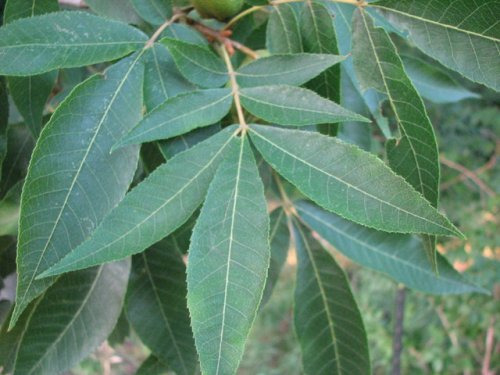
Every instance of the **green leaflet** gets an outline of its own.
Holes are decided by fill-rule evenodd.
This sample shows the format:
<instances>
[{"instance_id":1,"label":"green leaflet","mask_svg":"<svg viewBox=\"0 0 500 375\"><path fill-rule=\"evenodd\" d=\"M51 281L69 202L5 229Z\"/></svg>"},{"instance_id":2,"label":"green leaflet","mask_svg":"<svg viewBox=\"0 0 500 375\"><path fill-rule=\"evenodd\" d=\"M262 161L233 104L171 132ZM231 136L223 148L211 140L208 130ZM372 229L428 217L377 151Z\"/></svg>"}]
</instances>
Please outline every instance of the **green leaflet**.
<instances>
[{"instance_id":1,"label":"green leaflet","mask_svg":"<svg viewBox=\"0 0 500 375\"><path fill-rule=\"evenodd\" d=\"M170 54L162 44L156 43L146 51L144 58L145 71L144 86L144 100L147 111L149 112L168 99L182 93L193 91L197 88L185 79L178 70Z\"/></svg>"},{"instance_id":2,"label":"green leaflet","mask_svg":"<svg viewBox=\"0 0 500 375\"><path fill-rule=\"evenodd\" d=\"M126 300L127 312L127 317L143 343L147 345L155 356L159 358L179 375L189 375L193 374L197 364L197 357L186 300L187 291L185 274L186 268L182 258L182 253L176 250L171 241L167 238L154 245L144 252L133 257L132 274Z\"/></svg>"},{"instance_id":3,"label":"green leaflet","mask_svg":"<svg viewBox=\"0 0 500 375\"><path fill-rule=\"evenodd\" d=\"M332 21L333 15L324 4L308 1L303 4L300 20L301 33L304 47L304 51L308 52L338 55L339 51L334 25ZM307 85L307 87L313 90L323 97L340 104L341 94L340 65L335 65L326 70ZM325 124L318 127L321 132L325 134L335 136L338 131L338 127L333 124Z\"/></svg>"},{"instance_id":4,"label":"green leaflet","mask_svg":"<svg viewBox=\"0 0 500 375\"><path fill-rule=\"evenodd\" d=\"M9 367L14 366L14 374L54 375L62 373L70 369L97 347L111 332L120 314L126 289L130 266L130 261L123 261L63 276L38 299L31 304L21 317L17 326L10 332L5 332L6 326L2 331L0 342L0 353L6 348L3 359Z\"/></svg>"},{"instance_id":5,"label":"green leaflet","mask_svg":"<svg viewBox=\"0 0 500 375\"><path fill-rule=\"evenodd\" d=\"M238 69L236 73L236 78L240 87L250 87L281 84L285 84L295 86L299 86L309 81L320 74L326 69L343 61L346 57L326 54L304 54L279 55L275 55L258 59Z\"/></svg>"},{"instance_id":6,"label":"green leaflet","mask_svg":"<svg viewBox=\"0 0 500 375\"><path fill-rule=\"evenodd\" d=\"M189 26L181 23L174 23L167 28L161 35L162 37L166 37L183 41L187 43L201 45L199 46L209 47L209 42L201 33Z\"/></svg>"},{"instance_id":7,"label":"green leaflet","mask_svg":"<svg viewBox=\"0 0 500 375\"><path fill-rule=\"evenodd\" d=\"M4 77L0 77L0 198L3 194L2 184L3 170L3 163L5 158L7 154L7 131L9 116L9 105L8 94L6 84Z\"/></svg>"},{"instance_id":8,"label":"green leaflet","mask_svg":"<svg viewBox=\"0 0 500 375\"><path fill-rule=\"evenodd\" d=\"M18 20L0 28L0 75L9 75L16 76L35 75L56 69L89 65L119 58L128 54L133 51L142 47L147 39L146 35L134 28L120 23L85 13L73 12L59 12Z\"/></svg>"},{"instance_id":9,"label":"green leaflet","mask_svg":"<svg viewBox=\"0 0 500 375\"><path fill-rule=\"evenodd\" d=\"M270 234L269 238L270 244L270 263L263 295L260 307L264 306L270 298L277 282L287 257L290 244L290 234L287 217L284 210L280 207L273 211L270 216Z\"/></svg>"},{"instance_id":10,"label":"green leaflet","mask_svg":"<svg viewBox=\"0 0 500 375\"><path fill-rule=\"evenodd\" d=\"M59 10L58 1L56 0L7 0L4 11L4 25L9 23L18 19L33 17L33 16L48 13L55 12Z\"/></svg>"},{"instance_id":11,"label":"green leaflet","mask_svg":"<svg viewBox=\"0 0 500 375\"><path fill-rule=\"evenodd\" d=\"M463 0L444 0L440 1L428 0L382 0L373 4L392 24L401 29L408 32L412 42L425 53L434 58L449 68L457 71L473 81L481 83L498 91L500 90L500 66L498 62L500 45L500 26L498 22L498 14L500 14L500 4L496 1L487 1L479 2Z\"/></svg>"},{"instance_id":12,"label":"green leaflet","mask_svg":"<svg viewBox=\"0 0 500 375\"><path fill-rule=\"evenodd\" d=\"M114 327L112 332L110 334L107 339L108 343L113 347L123 344L126 339L130 334L130 325L123 308L119 317Z\"/></svg>"},{"instance_id":13,"label":"green leaflet","mask_svg":"<svg viewBox=\"0 0 500 375\"><path fill-rule=\"evenodd\" d=\"M415 236L389 233L377 231L354 223L324 210L309 202L301 201L296 203L296 209L304 222L331 244L339 251L359 264L383 273L411 288L433 294L457 294L471 292L489 293L488 291L469 282L451 266L443 256L437 254L437 262L440 272L438 276L431 268L427 258L422 250L423 245L422 240Z\"/></svg>"},{"instance_id":14,"label":"green leaflet","mask_svg":"<svg viewBox=\"0 0 500 375\"><path fill-rule=\"evenodd\" d=\"M233 101L232 93L230 89L209 89L182 94L172 98L157 107L118 142L117 147L129 144L137 144L155 140L171 138L188 132L196 128L207 126L215 123L221 120L229 111Z\"/></svg>"},{"instance_id":15,"label":"green leaflet","mask_svg":"<svg viewBox=\"0 0 500 375\"><path fill-rule=\"evenodd\" d=\"M57 77L57 72L53 71L38 76L22 77L12 77L8 78L9 88L10 93L19 111L32 132L35 138L38 138L42 125L42 121L43 113L47 99L51 93ZM4 13L4 20L6 24L17 19L31 17L38 15L57 11L59 9L57 0L9 0L6 4Z\"/></svg>"},{"instance_id":16,"label":"green leaflet","mask_svg":"<svg viewBox=\"0 0 500 375\"><path fill-rule=\"evenodd\" d=\"M41 134L31 160L21 201L20 231L18 250L18 278L16 306L11 323L13 325L27 304L54 282L55 278L36 281L34 277L61 259L85 239L124 196L132 180L138 159L138 147L126 147L110 155L113 143L139 121L142 115L143 65L139 62L140 56L136 54L109 68L104 77L95 75L76 87L55 112Z\"/></svg>"},{"instance_id":17,"label":"green leaflet","mask_svg":"<svg viewBox=\"0 0 500 375\"><path fill-rule=\"evenodd\" d=\"M371 373L367 338L360 312L350 289L349 283L344 272L336 262L332 255L325 250L300 223L294 220L293 229L298 263L294 305L294 318L295 330L301 346L303 367L305 375L367 375Z\"/></svg>"},{"instance_id":18,"label":"green leaflet","mask_svg":"<svg viewBox=\"0 0 500 375\"><path fill-rule=\"evenodd\" d=\"M382 112L381 103L385 98L374 90L369 90L363 93L359 86L359 83L355 73L353 59L351 58L345 60L342 65L342 77L347 76L351 82L354 89L358 92L362 99L364 104L369 109L371 114L386 139L391 137L391 131L387 119ZM344 55L352 52L351 41L352 43L352 17L354 12L357 8L349 4L345 4L337 2L330 2L326 4L330 10L335 16L333 20L335 31L337 35L339 52ZM341 103L344 107L348 93L341 92ZM346 87L343 83L342 90Z\"/></svg>"},{"instance_id":19,"label":"green leaflet","mask_svg":"<svg viewBox=\"0 0 500 375\"><path fill-rule=\"evenodd\" d=\"M57 78L57 71L54 71L28 77L8 77L9 90L17 108L23 117L34 137L38 139L42 126L43 114L47 100L51 93Z\"/></svg>"},{"instance_id":20,"label":"green leaflet","mask_svg":"<svg viewBox=\"0 0 500 375\"><path fill-rule=\"evenodd\" d=\"M263 292L269 261L269 222L263 188L249 143L245 136L233 141L231 150L219 168L210 186L205 203L192 235L188 265L188 303L197 350L200 357L202 373L206 374L219 375L228 375L236 373L250 328L255 318Z\"/></svg>"},{"instance_id":21,"label":"green leaflet","mask_svg":"<svg viewBox=\"0 0 500 375\"><path fill-rule=\"evenodd\" d=\"M88 240L75 249L58 263L39 276L45 277L88 267L110 261L121 259L144 250L168 235L178 228L189 218L204 199L210 182L221 159L234 136L235 128L229 127L190 149L177 155L165 164L159 167L146 179L125 196L118 206L109 214Z\"/></svg>"},{"instance_id":22,"label":"green leaflet","mask_svg":"<svg viewBox=\"0 0 500 375\"><path fill-rule=\"evenodd\" d=\"M31 156L35 143L31 133L27 127L21 124L10 125L7 132L7 150L4 161L0 182L0 198L2 198L18 183L25 178ZM2 144L1 137L0 139L0 145Z\"/></svg>"},{"instance_id":23,"label":"green leaflet","mask_svg":"<svg viewBox=\"0 0 500 375\"><path fill-rule=\"evenodd\" d=\"M251 125L251 139L268 163L284 177L294 184L304 194L321 206L348 219L373 228L390 232L411 233L410 232L462 236L460 232L401 177L396 175L377 157L350 144L317 133L264 126Z\"/></svg>"},{"instance_id":24,"label":"green leaflet","mask_svg":"<svg viewBox=\"0 0 500 375\"><path fill-rule=\"evenodd\" d=\"M0 236L10 235L17 236L18 230L20 199L22 187L22 181L20 181L12 187L3 198L0 202Z\"/></svg>"},{"instance_id":25,"label":"green leaflet","mask_svg":"<svg viewBox=\"0 0 500 375\"><path fill-rule=\"evenodd\" d=\"M468 90L447 74L448 73L437 64L432 64L413 56L407 55L401 55L405 70L412 81L419 94L426 99L438 104L447 103L453 103L464 99L475 98L480 98L480 95Z\"/></svg>"},{"instance_id":26,"label":"green leaflet","mask_svg":"<svg viewBox=\"0 0 500 375\"><path fill-rule=\"evenodd\" d=\"M158 144L160 151L166 160L170 159L177 154L188 149L212 136L221 130L220 124L215 124L208 127L199 128L187 133L174 138L158 142Z\"/></svg>"},{"instance_id":27,"label":"green leaflet","mask_svg":"<svg viewBox=\"0 0 500 375\"><path fill-rule=\"evenodd\" d=\"M172 16L172 4L171 0L131 0L132 5L136 9L138 13L144 20L153 25L159 26L166 21Z\"/></svg>"},{"instance_id":28,"label":"green leaflet","mask_svg":"<svg viewBox=\"0 0 500 375\"><path fill-rule=\"evenodd\" d=\"M226 84L229 78L227 70L225 65L221 58L205 47L194 44L187 43L176 39L164 38L160 42L166 46L170 52L180 72L191 82L205 88L216 88Z\"/></svg>"},{"instance_id":29,"label":"green leaflet","mask_svg":"<svg viewBox=\"0 0 500 375\"><path fill-rule=\"evenodd\" d=\"M101 16L108 18L115 19L124 23L139 24L141 20L134 8L130 0L108 0L104 1L100 0L89 0L84 2L96 13Z\"/></svg>"},{"instance_id":30,"label":"green leaflet","mask_svg":"<svg viewBox=\"0 0 500 375\"><path fill-rule=\"evenodd\" d=\"M293 54L303 52L302 43L299 25L297 18L292 6L289 4L282 4L278 6L274 6L268 22L266 36L266 48L273 54Z\"/></svg>"},{"instance_id":31,"label":"green leaflet","mask_svg":"<svg viewBox=\"0 0 500 375\"><path fill-rule=\"evenodd\" d=\"M169 369L170 368L156 357L151 354L141 365L135 374L136 375L166 375Z\"/></svg>"},{"instance_id":32,"label":"green leaflet","mask_svg":"<svg viewBox=\"0 0 500 375\"><path fill-rule=\"evenodd\" d=\"M303 126L344 121L360 121L369 122L369 120L344 108L333 102L321 97L314 92L303 88L283 85L274 85L240 89L241 103L252 114L264 120L275 124L297 126Z\"/></svg>"},{"instance_id":33,"label":"green leaflet","mask_svg":"<svg viewBox=\"0 0 500 375\"><path fill-rule=\"evenodd\" d=\"M422 100L406 74L401 60L398 55L395 47L385 30L375 27L371 18L364 12L356 11L353 20L353 50L354 64L362 89L373 88L387 95L390 104L402 135L401 139L397 141L392 139L387 142L387 150L390 166L397 173L402 176L436 208L438 204L440 171L438 148L432 125L428 117ZM436 267L435 237L424 236L425 248L432 264Z\"/></svg>"}]
</instances>

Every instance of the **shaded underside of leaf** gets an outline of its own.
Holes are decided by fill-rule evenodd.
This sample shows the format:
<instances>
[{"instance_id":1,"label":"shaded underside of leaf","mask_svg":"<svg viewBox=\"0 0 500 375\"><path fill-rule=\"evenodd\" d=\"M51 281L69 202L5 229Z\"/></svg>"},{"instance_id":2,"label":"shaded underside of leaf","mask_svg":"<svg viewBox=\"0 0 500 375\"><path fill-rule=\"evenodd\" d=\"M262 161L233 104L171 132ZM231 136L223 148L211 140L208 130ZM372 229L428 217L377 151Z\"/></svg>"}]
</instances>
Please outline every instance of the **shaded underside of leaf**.
<instances>
[{"instance_id":1,"label":"shaded underside of leaf","mask_svg":"<svg viewBox=\"0 0 500 375\"><path fill-rule=\"evenodd\" d=\"M344 219L332 213L326 211L309 202L301 201L296 203L297 211L304 222L347 257L364 266L383 273L411 288L433 294L457 294L471 292L487 293L487 291L470 283L450 265L442 255L437 254L437 263L440 271L438 276L432 269L424 253L422 240L415 236L382 232L368 228Z\"/></svg>"},{"instance_id":2,"label":"shaded underside of leaf","mask_svg":"<svg viewBox=\"0 0 500 375\"><path fill-rule=\"evenodd\" d=\"M120 314L126 289L131 261L123 261L66 275L62 277L25 311L15 329L2 336L3 343L13 343L15 363L14 373L21 374L53 375L67 371L98 346L111 332Z\"/></svg>"},{"instance_id":3,"label":"shaded underside of leaf","mask_svg":"<svg viewBox=\"0 0 500 375\"><path fill-rule=\"evenodd\" d=\"M41 75L26 77L10 77L8 80L10 93L19 111L35 137L36 139L40 132L42 125L42 117L46 101L51 93L57 77L57 72L53 71ZM4 22L6 24L17 19L26 18L57 11L59 8L57 0L47 0L43 1L31 0L8 0L5 6L4 15Z\"/></svg>"},{"instance_id":4,"label":"shaded underside of leaf","mask_svg":"<svg viewBox=\"0 0 500 375\"><path fill-rule=\"evenodd\" d=\"M333 21L334 15L330 12L328 7L321 3L309 1L304 3L301 14L300 23L304 49L307 52L320 53L338 55L339 51L337 44L337 39ZM336 65L329 68L323 72L313 80L308 83L307 87L313 90L323 97L340 104L341 94L340 65ZM333 136L337 134L338 127L333 124L319 126L319 130L323 133Z\"/></svg>"},{"instance_id":5,"label":"shaded underside of leaf","mask_svg":"<svg viewBox=\"0 0 500 375\"><path fill-rule=\"evenodd\" d=\"M168 239L164 239L144 252L133 256L132 275L127 296L127 315L130 322L141 339L151 350L155 356L168 363L170 368L180 375L188 375L193 374L197 361L197 356L190 324L190 319L186 301L187 292L185 270L186 268L182 258L182 254L173 247Z\"/></svg>"},{"instance_id":6,"label":"shaded underside of leaf","mask_svg":"<svg viewBox=\"0 0 500 375\"><path fill-rule=\"evenodd\" d=\"M367 375L371 373L367 339L361 315L351 291L346 275L334 259L312 236L303 225L294 220L293 230L298 262L294 306L294 318L295 328L302 350L304 373L308 375L348 375L352 374Z\"/></svg>"},{"instance_id":7,"label":"shaded underside of leaf","mask_svg":"<svg viewBox=\"0 0 500 375\"><path fill-rule=\"evenodd\" d=\"M425 53L436 59L449 68L462 74L473 81L481 83L498 91L500 90L500 65L498 61L500 54L500 25L497 18L500 13L500 2L493 0L478 1L460 0L384 0L373 4L387 19L397 27L409 33L409 37L414 44Z\"/></svg>"},{"instance_id":8,"label":"shaded underside of leaf","mask_svg":"<svg viewBox=\"0 0 500 375\"><path fill-rule=\"evenodd\" d=\"M188 303L197 350L200 357L202 372L208 374L221 375L235 374L242 356L246 339L256 315L261 300L269 264L269 222L263 188L247 137L233 140L232 148L216 173L192 236L188 264Z\"/></svg>"}]
</instances>

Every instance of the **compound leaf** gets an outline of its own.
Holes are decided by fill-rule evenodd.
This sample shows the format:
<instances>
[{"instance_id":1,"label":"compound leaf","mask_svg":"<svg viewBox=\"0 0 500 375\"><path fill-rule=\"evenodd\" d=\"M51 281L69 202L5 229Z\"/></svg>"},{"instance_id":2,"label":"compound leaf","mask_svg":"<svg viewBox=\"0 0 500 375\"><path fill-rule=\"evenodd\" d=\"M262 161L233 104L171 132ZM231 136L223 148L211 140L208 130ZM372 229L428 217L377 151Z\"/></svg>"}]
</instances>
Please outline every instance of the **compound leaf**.
<instances>
[{"instance_id":1,"label":"compound leaf","mask_svg":"<svg viewBox=\"0 0 500 375\"><path fill-rule=\"evenodd\" d=\"M200 357L202 372L208 374L235 374L243 353L245 342L257 312L263 291L269 263L269 222L263 187L249 142L245 136L234 140L231 150L219 168L212 182L199 218L194 229L189 252L188 271L188 303L197 350Z\"/></svg>"}]
</instances>

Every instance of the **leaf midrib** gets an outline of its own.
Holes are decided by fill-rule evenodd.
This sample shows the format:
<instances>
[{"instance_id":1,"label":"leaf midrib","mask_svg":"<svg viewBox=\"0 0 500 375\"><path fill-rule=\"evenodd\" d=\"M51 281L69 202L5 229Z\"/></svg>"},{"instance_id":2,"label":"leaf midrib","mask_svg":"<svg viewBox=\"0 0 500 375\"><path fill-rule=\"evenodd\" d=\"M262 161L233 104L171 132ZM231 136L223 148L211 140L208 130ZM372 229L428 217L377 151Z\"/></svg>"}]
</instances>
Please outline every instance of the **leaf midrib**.
<instances>
[{"instance_id":1,"label":"leaf midrib","mask_svg":"<svg viewBox=\"0 0 500 375\"><path fill-rule=\"evenodd\" d=\"M43 249L39 257L36 267L32 273L31 278L20 301L24 301L29 290L30 290L39 268L42 260L47 249L52 240L54 234L68 203L69 198L73 191L73 190L85 163L99 133L102 126L107 118L110 111L120 91L143 54L145 50L142 50L137 56L120 82L104 112L96 128L93 136L87 148L87 150L80 163L63 202L61 206L57 217L54 223L51 231Z\"/></svg>"},{"instance_id":2,"label":"leaf midrib","mask_svg":"<svg viewBox=\"0 0 500 375\"><path fill-rule=\"evenodd\" d=\"M244 147L245 145L245 136L241 136L240 147L234 191L234 198L231 216L231 221L228 251L224 289L224 295L222 317L220 338L217 362L217 366L215 374L218 375L222 358L222 347L224 339L225 323L227 304L227 300L229 279L232 251L234 240L234 229L236 218L236 209L239 195L241 171L242 167Z\"/></svg>"},{"instance_id":3,"label":"leaf midrib","mask_svg":"<svg viewBox=\"0 0 500 375\"><path fill-rule=\"evenodd\" d=\"M299 232L306 251L308 257L313 268L314 274L316 279L317 285L320 291L321 297L324 307L325 314L328 322L330 335L332 340L333 345L335 354L337 360L335 362L338 374L344 374L340 365L340 358L338 347L335 324L331 318L332 313L331 312L326 293L323 287L323 282L311 249L308 242L307 238L302 230L299 223L296 223L296 227Z\"/></svg>"},{"instance_id":4,"label":"leaf midrib","mask_svg":"<svg viewBox=\"0 0 500 375\"><path fill-rule=\"evenodd\" d=\"M39 365L48 354L62 338L79 316L86 305L97 284L97 281L100 279L104 266L101 265L85 297L82 301L80 306L73 316L70 321L63 330L46 350L40 358L33 366L29 372L28 375L32 374L33 372Z\"/></svg>"},{"instance_id":5,"label":"leaf midrib","mask_svg":"<svg viewBox=\"0 0 500 375\"><path fill-rule=\"evenodd\" d=\"M402 122L397 108L393 98L392 93L388 86L385 76L385 72L382 68L380 59L371 34L366 21L366 16L363 10L361 10L360 15L363 20L363 24L370 43L371 48L376 59L377 66L383 82L385 89L386 93L388 97L400 128L405 137L408 139L408 143L410 146L412 156L417 167L418 178L419 184L419 189L422 194L426 193L425 192L423 177L422 176L420 164L418 156L413 144L412 138L407 136L405 127ZM386 35L383 35L388 39L390 38ZM389 39L388 41L390 44L391 42Z\"/></svg>"},{"instance_id":6,"label":"leaf midrib","mask_svg":"<svg viewBox=\"0 0 500 375\"><path fill-rule=\"evenodd\" d=\"M239 71L235 72L236 76L244 77L257 78L265 78L279 76L296 73L297 72L307 71L308 69L317 67L318 66L327 65L326 60L320 60L319 61L305 66L301 66L297 68L293 69L285 70L279 72L273 73L265 73L257 74L247 73ZM335 62L332 64L331 65L335 65ZM309 54L312 55L314 54ZM280 55L275 55L278 56Z\"/></svg>"},{"instance_id":7,"label":"leaf midrib","mask_svg":"<svg viewBox=\"0 0 500 375\"><path fill-rule=\"evenodd\" d=\"M129 141L133 141L135 138L139 138L148 134L159 128L176 121L185 117L189 117L197 113L197 112L201 112L220 103L224 101L228 98L232 96L232 92L228 92L230 93L223 97L209 103L203 106L190 111L187 111L178 116L168 119L165 121L138 134L133 137L129 138ZM172 137L176 135L176 131L167 136ZM190 94L186 94L182 96L187 96ZM165 108L161 108L160 111ZM143 120L146 121L147 119Z\"/></svg>"},{"instance_id":8,"label":"leaf midrib","mask_svg":"<svg viewBox=\"0 0 500 375\"><path fill-rule=\"evenodd\" d=\"M405 260L405 259L396 257L392 254L386 253L380 250L375 246L361 240L359 237L353 236L342 230L325 221L320 217L301 207L296 207L296 209L303 212L329 228L340 235L346 237L350 240L363 246L380 255L381 257L390 258L396 263L400 263L419 272L422 272L433 277L437 276L434 272L423 268L419 268L412 263ZM446 278L446 282L453 284L460 288L463 288L463 284L459 283L452 279ZM392 278L389 274L384 272L387 275ZM307 226L312 228L308 223ZM331 242L327 240L329 243ZM442 278L442 274L440 277Z\"/></svg>"},{"instance_id":9,"label":"leaf midrib","mask_svg":"<svg viewBox=\"0 0 500 375\"><path fill-rule=\"evenodd\" d=\"M157 304L159 308L166 327L169 335L170 336L175 348L175 350L184 370L184 374L189 374L183 357L181 354L180 349L177 343L176 337L175 337L171 328L169 320L165 312L155 283L151 272L145 252L141 253L144 262L146 273L153 290Z\"/></svg>"},{"instance_id":10,"label":"leaf midrib","mask_svg":"<svg viewBox=\"0 0 500 375\"><path fill-rule=\"evenodd\" d=\"M455 31L467 34L486 39L488 39L497 43L500 42L500 39L483 35L477 32L472 31L458 28L458 27L452 25L441 23L415 15L394 9L374 4L371 6L391 12L397 13L402 15L406 17L412 18L423 22L428 23L441 27L451 29Z\"/></svg>"},{"instance_id":11,"label":"leaf midrib","mask_svg":"<svg viewBox=\"0 0 500 375\"><path fill-rule=\"evenodd\" d=\"M314 165L305 160L299 158L263 136L256 131L255 128L250 128L256 135L278 149L295 159L325 175L332 178L361 193L366 195L371 198L383 204L393 207L393 208L416 218L420 219L444 229L449 233L456 233L448 228L442 225L419 216L408 211L389 202L381 200L380 198L376 197L369 193L353 185L348 183L340 178L320 169Z\"/></svg>"},{"instance_id":12,"label":"leaf midrib","mask_svg":"<svg viewBox=\"0 0 500 375\"><path fill-rule=\"evenodd\" d=\"M228 139L221 147L211 160L191 179L180 189L171 197L144 219L118 238L114 240L110 243L103 247L98 248L97 250L77 259L77 260L67 264L63 269L70 266L75 263L79 262L92 256L106 248L108 248L124 238L154 216L174 199L179 195L201 175L213 162L225 148L227 146L234 136L234 134L227 138ZM67 255L68 257L71 253ZM63 258L61 261L65 260ZM54 270L57 272L57 269Z\"/></svg>"},{"instance_id":13,"label":"leaf midrib","mask_svg":"<svg viewBox=\"0 0 500 375\"><path fill-rule=\"evenodd\" d=\"M37 43L21 44L2 46L0 44L0 51L10 49L14 49L34 47L57 47L70 48L92 46L112 45L133 44L144 45L144 42L135 40L134 41L108 42L81 43L74 44L62 43L58 43L58 41L43 43Z\"/></svg>"}]
</instances>

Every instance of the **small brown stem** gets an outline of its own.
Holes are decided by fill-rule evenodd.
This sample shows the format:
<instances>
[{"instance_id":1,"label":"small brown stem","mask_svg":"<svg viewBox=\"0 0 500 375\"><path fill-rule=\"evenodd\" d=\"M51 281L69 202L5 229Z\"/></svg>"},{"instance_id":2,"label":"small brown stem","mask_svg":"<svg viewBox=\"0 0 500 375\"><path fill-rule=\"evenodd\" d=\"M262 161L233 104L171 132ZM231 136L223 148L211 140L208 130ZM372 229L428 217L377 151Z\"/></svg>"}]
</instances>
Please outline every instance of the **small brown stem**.
<instances>
[{"instance_id":1,"label":"small brown stem","mask_svg":"<svg viewBox=\"0 0 500 375\"><path fill-rule=\"evenodd\" d=\"M445 330L452 344L452 345L455 349L459 349L460 347L459 341L457 336L454 331L453 333L452 327L448 319L445 314L441 305L435 307L435 310Z\"/></svg>"},{"instance_id":2,"label":"small brown stem","mask_svg":"<svg viewBox=\"0 0 500 375\"><path fill-rule=\"evenodd\" d=\"M500 141L496 141L496 147L495 151L486 164L485 164L479 168L474 170L474 174L478 175L478 176L492 169L496 165L498 157L500 154ZM442 183L440 187L441 190L445 190L449 188L455 184L459 182L464 182L468 178L465 174L461 174L447 181Z\"/></svg>"},{"instance_id":3,"label":"small brown stem","mask_svg":"<svg viewBox=\"0 0 500 375\"><path fill-rule=\"evenodd\" d=\"M483 191L490 196L494 196L497 194L489 187L472 171L461 165L457 163L447 159L444 155L440 155L440 162L446 166L450 168L454 169L460 172L465 176L471 180Z\"/></svg>"},{"instance_id":4,"label":"small brown stem","mask_svg":"<svg viewBox=\"0 0 500 375\"><path fill-rule=\"evenodd\" d=\"M168 20L159 27L151 37L146 44L144 48L145 49L152 47L156 40L157 40L164 30L170 26L185 15L184 13L178 13L176 14L175 14Z\"/></svg>"},{"instance_id":5,"label":"small brown stem","mask_svg":"<svg viewBox=\"0 0 500 375\"><path fill-rule=\"evenodd\" d=\"M401 375L401 357L403 349L404 318L405 304L406 294L406 290L405 286L401 285L397 287L396 295L395 308L394 324L393 339L393 349L392 366L391 375Z\"/></svg>"},{"instance_id":6,"label":"small brown stem","mask_svg":"<svg viewBox=\"0 0 500 375\"><path fill-rule=\"evenodd\" d=\"M261 5L263 6L253 6L240 13L233 18L224 26L222 30L226 30L230 28L240 20L248 15L253 13L257 11L265 11L266 7L266 5Z\"/></svg>"},{"instance_id":7,"label":"small brown stem","mask_svg":"<svg viewBox=\"0 0 500 375\"><path fill-rule=\"evenodd\" d=\"M240 99L239 86L236 79L236 74L227 50L227 46L223 43L222 46L221 51L227 67L233 96L236 109L240 126L240 130L244 135L248 129L248 126L245 119L243 110Z\"/></svg>"},{"instance_id":8,"label":"small brown stem","mask_svg":"<svg viewBox=\"0 0 500 375\"><path fill-rule=\"evenodd\" d=\"M238 42L231 39L227 36L228 31L224 30L220 31L214 30L204 25L195 22L194 27L207 37L210 39L218 40L217 41L225 46L231 56L235 48L239 50L253 59L258 59L259 55L254 51L246 46Z\"/></svg>"},{"instance_id":9,"label":"small brown stem","mask_svg":"<svg viewBox=\"0 0 500 375\"><path fill-rule=\"evenodd\" d=\"M493 350L494 346L494 340L495 328L494 326L495 322L495 318L491 317L488 329L487 330L485 344L485 354L483 359L482 368L482 375L493 375L494 371L490 370L490 364Z\"/></svg>"}]
</instances>

